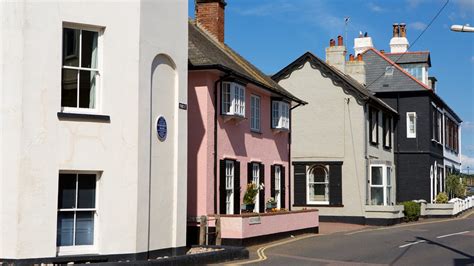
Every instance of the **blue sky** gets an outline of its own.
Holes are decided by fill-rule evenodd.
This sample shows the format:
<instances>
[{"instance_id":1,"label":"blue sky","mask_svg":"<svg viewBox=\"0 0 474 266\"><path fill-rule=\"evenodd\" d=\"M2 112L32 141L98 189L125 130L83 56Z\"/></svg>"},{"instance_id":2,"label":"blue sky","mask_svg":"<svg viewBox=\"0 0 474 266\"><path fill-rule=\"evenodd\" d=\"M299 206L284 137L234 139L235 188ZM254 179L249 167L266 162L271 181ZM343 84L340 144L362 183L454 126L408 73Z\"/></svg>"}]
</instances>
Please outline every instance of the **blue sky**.
<instances>
[{"instance_id":1,"label":"blue sky","mask_svg":"<svg viewBox=\"0 0 474 266\"><path fill-rule=\"evenodd\" d=\"M412 51L430 50L432 65L429 71L430 76L434 76L438 79L437 92L463 120L462 141L463 169L469 165L472 173L474 172L474 33L454 33L448 29L453 24L474 24L474 0L451 0L437 19L416 43L413 42L447 0L354 0L350 1L338 0L227 0L225 32L225 42L235 50L266 73L272 75L308 50L324 59L324 50L328 45L330 39L345 34L344 17L350 17L345 43L348 48L348 53L353 53L353 39L358 35L359 31L366 32L372 37L376 48L389 51L389 42L392 35L392 23L407 23L407 35ZM189 0L189 16L194 18L194 0Z\"/></svg>"}]
</instances>

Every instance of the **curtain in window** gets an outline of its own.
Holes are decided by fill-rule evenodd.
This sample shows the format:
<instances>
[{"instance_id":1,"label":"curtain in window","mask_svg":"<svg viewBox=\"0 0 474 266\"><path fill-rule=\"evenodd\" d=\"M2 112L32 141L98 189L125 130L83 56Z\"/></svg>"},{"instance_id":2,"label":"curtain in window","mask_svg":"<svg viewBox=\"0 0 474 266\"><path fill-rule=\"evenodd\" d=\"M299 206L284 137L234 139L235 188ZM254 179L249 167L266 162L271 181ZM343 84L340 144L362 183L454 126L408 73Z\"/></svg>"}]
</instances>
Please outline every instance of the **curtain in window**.
<instances>
[{"instance_id":1,"label":"curtain in window","mask_svg":"<svg viewBox=\"0 0 474 266\"><path fill-rule=\"evenodd\" d=\"M96 71L92 71L91 75L90 76L90 84L91 88L90 91L90 95L89 108L95 108L96 104L95 105L96 99L96 81L97 81L96 77L98 73ZM98 33L94 33L92 45L91 64L91 68L93 69L97 69L97 56L98 50L97 52Z\"/></svg>"}]
</instances>

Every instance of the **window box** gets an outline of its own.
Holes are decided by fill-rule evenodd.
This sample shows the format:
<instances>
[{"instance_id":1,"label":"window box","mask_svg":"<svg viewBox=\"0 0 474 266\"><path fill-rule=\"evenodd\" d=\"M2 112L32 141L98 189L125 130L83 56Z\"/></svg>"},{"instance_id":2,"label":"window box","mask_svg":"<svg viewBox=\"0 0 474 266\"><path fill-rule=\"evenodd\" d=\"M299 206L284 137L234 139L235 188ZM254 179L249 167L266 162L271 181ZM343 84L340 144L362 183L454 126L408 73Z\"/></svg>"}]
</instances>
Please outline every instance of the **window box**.
<instances>
[{"instance_id":1,"label":"window box","mask_svg":"<svg viewBox=\"0 0 474 266\"><path fill-rule=\"evenodd\" d=\"M272 129L276 130L277 131L289 131L290 127L290 122L289 115L290 107L289 103L288 103L284 101L272 100Z\"/></svg>"},{"instance_id":2,"label":"window box","mask_svg":"<svg viewBox=\"0 0 474 266\"><path fill-rule=\"evenodd\" d=\"M240 120L245 119L245 87L240 84L233 82L223 82L221 90L221 113L224 117L225 121L229 120L234 119Z\"/></svg>"}]
</instances>

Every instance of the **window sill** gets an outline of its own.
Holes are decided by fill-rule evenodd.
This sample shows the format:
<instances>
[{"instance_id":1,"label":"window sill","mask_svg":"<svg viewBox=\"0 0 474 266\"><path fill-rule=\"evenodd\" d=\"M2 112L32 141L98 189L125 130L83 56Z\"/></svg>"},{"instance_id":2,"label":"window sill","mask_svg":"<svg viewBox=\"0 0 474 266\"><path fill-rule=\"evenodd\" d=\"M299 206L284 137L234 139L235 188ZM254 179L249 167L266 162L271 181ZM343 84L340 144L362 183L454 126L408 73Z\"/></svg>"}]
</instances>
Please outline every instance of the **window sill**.
<instances>
[{"instance_id":1,"label":"window sill","mask_svg":"<svg viewBox=\"0 0 474 266\"><path fill-rule=\"evenodd\" d=\"M59 112L58 111L57 116L59 120L80 121L99 122L106 123L110 123L110 116L106 115L92 114L77 113L63 112Z\"/></svg>"},{"instance_id":2,"label":"window sill","mask_svg":"<svg viewBox=\"0 0 474 266\"><path fill-rule=\"evenodd\" d=\"M288 132L290 131L289 128L285 128L281 127L282 128L272 128L272 129L275 133L284 132Z\"/></svg>"},{"instance_id":3,"label":"window sill","mask_svg":"<svg viewBox=\"0 0 474 266\"><path fill-rule=\"evenodd\" d=\"M383 146L384 150L389 151L393 150L392 149L392 147L390 146Z\"/></svg>"},{"instance_id":4,"label":"window sill","mask_svg":"<svg viewBox=\"0 0 474 266\"><path fill-rule=\"evenodd\" d=\"M250 132L253 134L257 134L261 135L262 133L262 131L260 130L251 129Z\"/></svg>"},{"instance_id":5,"label":"window sill","mask_svg":"<svg viewBox=\"0 0 474 266\"><path fill-rule=\"evenodd\" d=\"M57 256L63 256L82 255L97 255L99 254L95 245L85 245L83 246L65 246L57 247Z\"/></svg>"},{"instance_id":6,"label":"window sill","mask_svg":"<svg viewBox=\"0 0 474 266\"><path fill-rule=\"evenodd\" d=\"M246 120L246 117L244 116L239 115L235 114L221 114L222 117L224 122L227 122L233 120L239 122L243 120Z\"/></svg>"}]
</instances>

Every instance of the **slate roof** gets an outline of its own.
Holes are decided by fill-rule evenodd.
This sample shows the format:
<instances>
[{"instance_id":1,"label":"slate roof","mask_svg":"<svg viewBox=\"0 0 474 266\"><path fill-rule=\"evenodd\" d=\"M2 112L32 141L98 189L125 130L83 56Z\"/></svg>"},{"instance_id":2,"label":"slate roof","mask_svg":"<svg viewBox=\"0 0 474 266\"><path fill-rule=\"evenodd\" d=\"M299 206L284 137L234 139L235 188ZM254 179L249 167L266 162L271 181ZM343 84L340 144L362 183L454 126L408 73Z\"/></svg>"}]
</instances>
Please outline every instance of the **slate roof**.
<instances>
[{"instance_id":1,"label":"slate roof","mask_svg":"<svg viewBox=\"0 0 474 266\"><path fill-rule=\"evenodd\" d=\"M373 48L370 48L362 53L364 62L366 63L366 83L368 89L375 92L388 91L416 91L431 90L427 85L421 82L401 68L398 64L394 63L389 57ZM394 70L392 75L385 75L386 67L392 66Z\"/></svg>"},{"instance_id":2,"label":"slate roof","mask_svg":"<svg viewBox=\"0 0 474 266\"><path fill-rule=\"evenodd\" d=\"M350 76L342 72L336 68L326 63L326 62L310 52L307 52L274 75L271 77L277 82L289 76L292 72L300 67L309 61L314 65L318 66L324 72L330 72L334 74L334 76L329 75L328 77L332 79L339 79L343 81L349 89L355 92L364 100L374 103L379 106L393 113L398 114L398 112L383 101L375 96L371 91L367 89L361 84Z\"/></svg>"},{"instance_id":3,"label":"slate roof","mask_svg":"<svg viewBox=\"0 0 474 266\"><path fill-rule=\"evenodd\" d=\"M189 31L188 62L190 70L197 69L217 69L227 73L231 73L271 92L284 97L292 101L302 104L307 104L286 90L270 78L228 46L219 42L210 36L203 30L197 26L190 20L188 24Z\"/></svg>"},{"instance_id":4,"label":"slate roof","mask_svg":"<svg viewBox=\"0 0 474 266\"><path fill-rule=\"evenodd\" d=\"M430 52L428 51L422 51L418 52L414 52L396 53L385 53L385 56L394 62L398 64L415 64L424 63L428 64L429 67L431 67Z\"/></svg>"},{"instance_id":5,"label":"slate roof","mask_svg":"<svg viewBox=\"0 0 474 266\"><path fill-rule=\"evenodd\" d=\"M383 54L374 48L370 48L363 53L364 60L366 63L366 76L367 88L375 93L394 92L402 92L419 91L429 93L430 96L441 102L445 109L453 115L458 122L462 122L461 118L446 104L442 98L437 95L434 91L425 84L421 82L404 70L396 63L391 60L386 54ZM388 66L393 66L394 70L392 75L385 75L385 71Z\"/></svg>"}]
</instances>

